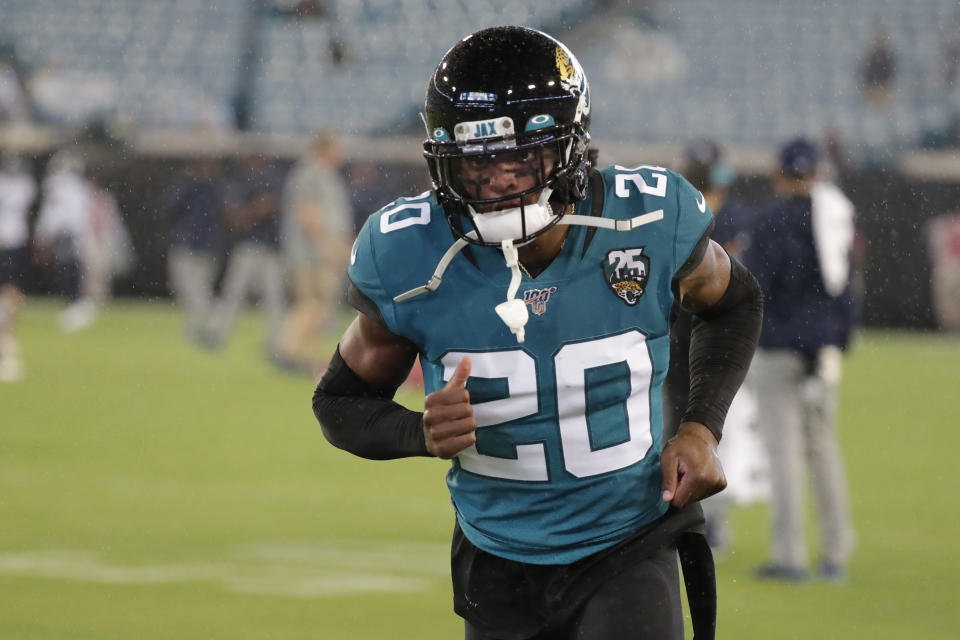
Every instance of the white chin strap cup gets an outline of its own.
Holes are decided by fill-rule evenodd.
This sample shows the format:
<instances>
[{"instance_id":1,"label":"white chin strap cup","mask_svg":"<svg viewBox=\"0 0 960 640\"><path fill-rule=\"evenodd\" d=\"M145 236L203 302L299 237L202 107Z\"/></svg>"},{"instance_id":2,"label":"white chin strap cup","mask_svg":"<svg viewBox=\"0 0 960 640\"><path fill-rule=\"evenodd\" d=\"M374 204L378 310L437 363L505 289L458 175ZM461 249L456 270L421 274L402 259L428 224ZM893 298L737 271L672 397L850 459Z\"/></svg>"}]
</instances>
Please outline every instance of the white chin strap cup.
<instances>
[{"instance_id":1,"label":"white chin strap cup","mask_svg":"<svg viewBox=\"0 0 960 640\"><path fill-rule=\"evenodd\" d=\"M502 242L506 240L518 241L522 238L525 230L528 237L540 231L551 224L557 217L548 201L553 191L550 187L543 189L536 203L524 206L482 213L478 213L472 205L468 205L472 221L476 228L480 237L486 242Z\"/></svg>"},{"instance_id":2,"label":"white chin strap cup","mask_svg":"<svg viewBox=\"0 0 960 640\"><path fill-rule=\"evenodd\" d=\"M529 314L525 303L516 297L522 277L520 271L517 249L512 239L501 240L501 248L504 254L507 267L511 269L511 281L508 288L506 301L496 305L495 311L511 331L516 336L518 343L523 343L525 338L525 326L529 318Z\"/></svg>"}]
</instances>

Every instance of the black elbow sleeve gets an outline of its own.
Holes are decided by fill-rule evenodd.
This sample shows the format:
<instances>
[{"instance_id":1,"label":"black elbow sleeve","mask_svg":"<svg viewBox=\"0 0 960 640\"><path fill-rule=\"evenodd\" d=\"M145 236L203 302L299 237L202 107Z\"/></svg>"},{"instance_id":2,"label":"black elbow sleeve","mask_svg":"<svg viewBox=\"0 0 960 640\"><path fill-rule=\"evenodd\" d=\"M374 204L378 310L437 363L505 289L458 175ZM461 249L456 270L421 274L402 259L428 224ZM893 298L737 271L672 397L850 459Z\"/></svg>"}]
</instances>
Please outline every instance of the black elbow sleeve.
<instances>
[{"instance_id":1,"label":"black elbow sleeve","mask_svg":"<svg viewBox=\"0 0 960 640\"><path fill-rule=\"evenodd\" d=\"M760 336L762 326L763 296L757 280L741 263L731 256L731 277L727 290L716 304L694 316L689 349L690 377L690 391L686 410L681 420L703 423L719 440L728 409L746 375Z\"/></svg>"},{"instance_id":2,"label":"black elbow sleeve","mask_svg":"<svg viewBox=\"0 0 960 640\"><path fill-rule=\"evenodd\" d=\"M397 389L382 389L372 386L355 373L343 360L338 349L314 392L312 402L313 410L325 437L334 446L364 458L379 460L428 455L422 428L422 413L409 410L391 399Z\"/></svg>"}]
</instances>

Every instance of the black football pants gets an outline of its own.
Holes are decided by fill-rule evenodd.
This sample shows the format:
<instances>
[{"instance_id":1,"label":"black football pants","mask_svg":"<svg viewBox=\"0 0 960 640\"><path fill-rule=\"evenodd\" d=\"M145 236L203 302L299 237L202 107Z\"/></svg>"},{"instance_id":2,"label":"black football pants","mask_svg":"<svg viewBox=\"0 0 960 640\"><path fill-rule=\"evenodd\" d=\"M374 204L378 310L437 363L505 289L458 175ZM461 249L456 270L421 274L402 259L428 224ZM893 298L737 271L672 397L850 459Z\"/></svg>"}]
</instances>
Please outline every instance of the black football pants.
<instances>
[{"instance_id":1,"label":"black football pants","mask_svg":"<svg viewBox=\"0 0 960 640\"><path fill-rule=\"evenodd\" d=\"M579 608L529 640L683 640L682 608L676 550L669 546L629 568L610 575ZM494 636L486 635L468 622L465 622L465 640L501 640Z\"/></svg>"}]
</instances>

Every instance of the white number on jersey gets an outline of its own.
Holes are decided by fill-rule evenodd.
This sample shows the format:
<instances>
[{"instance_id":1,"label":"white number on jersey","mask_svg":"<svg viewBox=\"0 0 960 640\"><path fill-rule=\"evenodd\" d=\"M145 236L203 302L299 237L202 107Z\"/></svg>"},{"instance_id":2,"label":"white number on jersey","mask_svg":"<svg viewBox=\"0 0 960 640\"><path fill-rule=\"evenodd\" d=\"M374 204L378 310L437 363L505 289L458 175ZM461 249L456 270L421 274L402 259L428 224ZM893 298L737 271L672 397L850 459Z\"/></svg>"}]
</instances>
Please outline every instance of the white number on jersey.
<instances>
[{"instance_id":1,"label":"white number on jersey","mask_svg":"<svg viewBox=\"0 0 960 640\"><path fill-rule=\"evenodd\" d=\"M633 183L640 193L661 197L665 197L667 185L667 176L664 168L651 165L639 165L635 167L614 166L618 171L631 172L637 173L616 173L615 178L615 194L621 198L629 198L630 192L627 183ZM656 182L652 185L647 183L643 175L637 172L642 169L651 170L650 177Z\"/></svg>"},{"instance_id":2,"label":"white number on jersey","mask_svg":"<svg viewBox=\"0 0 960 640\"><path fill-rule=\"evenodd\" d=\"M415 197L399 199L402 203L382 213L380 220L380 232L384 234L415 225L429 225L431 218L431 205L427 202L416 202L429 197L431 192L427 191ZM415 210L419 212L417 215L395 220L390 219L404 210Z\"/></svg>"},{"instance_id":3,"label":"white number on jersey","mask_svg":"<svg viewBox=\"0 0 960 640\"><path fill-rule=\"evenodd\" d=\"M643 459L652 445L649 393L653 370L644 335L636 330L608 337L564 345L553 358L557 395L558 425L565 469L575 477L588 477L627 467ZM501 399L474 404L474 416L480 428L491 428L538 413L539 405L535 359L520 348L501 351L476 353L450 352L443 356L444 378L449 379L461 358L469 354L472 362L471 378L507 379L508 396ZM624 400L629 439L616 445L594 449L590 439L590 415L587 400L586 378L588 369L625 362L629 371L629 392ZM517 458L503 458L481 454L474 445L461 452L458 457L461 467L473 473L504 479L527 481L548 481L549 477L544 443L516 444Z\"/></svg>"}]
</instances>

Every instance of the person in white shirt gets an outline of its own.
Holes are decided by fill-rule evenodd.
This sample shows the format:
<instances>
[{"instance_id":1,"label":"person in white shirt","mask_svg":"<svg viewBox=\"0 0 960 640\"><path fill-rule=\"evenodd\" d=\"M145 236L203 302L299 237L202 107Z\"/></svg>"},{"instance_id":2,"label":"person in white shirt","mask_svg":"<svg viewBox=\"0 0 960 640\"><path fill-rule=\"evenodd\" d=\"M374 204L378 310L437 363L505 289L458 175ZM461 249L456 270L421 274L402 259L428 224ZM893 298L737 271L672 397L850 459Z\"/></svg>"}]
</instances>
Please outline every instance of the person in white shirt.
<instances>
[{"instance_id":1,"label":"person in white shirt","mask_svg":"<svg viewBox=\"0 0 960 640\"><path fill-rule=\"evenodd\" d=\"M5 153L0 161L0 382L17 381L23 377L23 368L14 331L15 320L24 301L22 286L28 255L28 214L37 192L36 183L22 159L12 153Z\"/></svg>"},{"instance_id":2,"label":"person in white shirt","mask_svg":"<svg viewBox=\"0 0 960 640\"><path fill-rule=\"evenodd\" d=\"M83 267L84 249L92 229L91 215L94 195L92 187L83 177L84 165L81 158L72 152L63 149L52 156L48 163L43 185L43 198L36 225L34 238L38 257L41 262L50 266L54 283L60 294L69 300L70 304L60 316L59 321L62 329L68 333L86 328L95 320L97 311L95 302L82 295L81 282Z\"/></svg>"}]
</instances>

